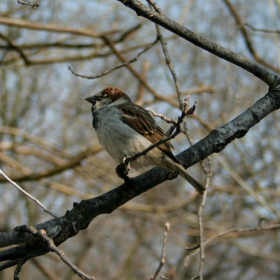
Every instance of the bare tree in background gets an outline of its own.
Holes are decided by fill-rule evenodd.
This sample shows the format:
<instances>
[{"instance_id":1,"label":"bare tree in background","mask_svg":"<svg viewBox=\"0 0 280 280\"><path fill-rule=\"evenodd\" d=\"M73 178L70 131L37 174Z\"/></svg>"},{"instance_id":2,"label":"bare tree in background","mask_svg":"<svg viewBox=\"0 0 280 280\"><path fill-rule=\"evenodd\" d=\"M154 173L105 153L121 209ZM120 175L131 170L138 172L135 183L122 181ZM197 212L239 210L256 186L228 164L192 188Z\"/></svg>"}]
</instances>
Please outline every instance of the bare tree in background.
<instances>
[{"instance_id":1,"label":"bare tree in background","mask_svg":"<svg viewBox=\"0 0 280 280\"><path fill-rule=\"evenodd\" d=\"M0 132L1 206L0 261L1 279L68 279L91 279L91 275L98 279L183 279L279 279L279 183L280 179L279 148L279 114L277 110L280 105L279 80L279 1L198 0L194 1L72 1L65 1L44 1L39 4L26 1L8 1L0 3L0 85ZM90 107L83 99L110 85L125 88L130 97L138 104L175 119L179 116L183 98L190 94L190 105L198 99L196 113L190 116L182 126L184 131L172 141L176 154L193 175L208 186L207 195L201 197L182 179L167 180L167 171L157 167L144 173L130 172L131 185L124 184L115 174L116 163L102 150L92 129ZM8 176L13 183L30 194L37 204L13 187L4 176ZM157 118L158 123L167 131L169 124Z\"/></svg>"}]
</instances>

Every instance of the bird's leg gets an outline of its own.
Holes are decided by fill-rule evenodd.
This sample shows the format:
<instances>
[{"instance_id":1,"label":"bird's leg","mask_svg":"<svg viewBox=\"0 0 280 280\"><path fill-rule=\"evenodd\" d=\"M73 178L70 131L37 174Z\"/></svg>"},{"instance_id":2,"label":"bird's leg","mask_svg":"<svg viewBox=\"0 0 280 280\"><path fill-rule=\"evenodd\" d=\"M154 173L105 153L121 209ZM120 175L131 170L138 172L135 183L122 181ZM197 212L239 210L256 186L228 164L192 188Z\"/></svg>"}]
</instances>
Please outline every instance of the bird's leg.
<instances>
[{"instance_id":1,"label":"bird's leg","mask_svg":"<svg viewBox=\"0 0 280 280\"><path fill-rule=\"evenodd\" d=\"M119 164L116 168L116 172L119 177L123 179L124 179L125 183L128 179L129 181L129 177L127 176L129 172L130 168L130 163L128 162L127 164L126 160L127 158L126 155L123 159L122 163Z\"/></svg>"}]
</instances>

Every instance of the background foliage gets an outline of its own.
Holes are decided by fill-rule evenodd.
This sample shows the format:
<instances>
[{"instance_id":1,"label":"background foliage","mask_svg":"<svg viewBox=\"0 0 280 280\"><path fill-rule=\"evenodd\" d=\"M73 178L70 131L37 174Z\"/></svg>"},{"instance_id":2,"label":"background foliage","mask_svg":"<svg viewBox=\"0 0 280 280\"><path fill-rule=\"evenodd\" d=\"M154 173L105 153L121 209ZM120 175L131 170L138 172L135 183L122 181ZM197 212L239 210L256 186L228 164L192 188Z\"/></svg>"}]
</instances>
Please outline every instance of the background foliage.
<instances>
[{"instance_id":1,"label":"background foliage","mask_svg":"<svg viewBox=\"0 0 280 280\"><path fill-rule=\"evenodd\" d=\"M118 52L128 60L134 58L144 47L155 41L156 33L154 24L137 16L117 1L42 1L40 7L36 9L20 5L15 1L1 1L0 6L0 166L3 171L53 211L62 215L77 201L104 193L123 182L115 175L115 164L100 147L91 125L90 105L84 101L84 97L91 96L110 84L124 89L136 103L174 118L180 113L174 85L159 43L130 65L138 74L157 94L151 92L125 67L98 79L84 79L73 75L69 70L68 65L77 73L87 75L98 75L122 63L102 38L105 34L113 43ZM198 243L197 212L201 199L186 182L178 178L160 185L126 204L109 216L98 216L87 229L60 246L70 258L83 270L99 279L147 279L153 274L158 265L162 243L162 234L166 221L171 224L166 251L166 263L161 272L169 279L188 279L195 275L199 265L199 255L197 251L187 251L185 247L192 247ZM276 222L279 216L279 182L280 178L279 147L279 111L268 116L243 138L235 141L219 154L212 156L213 174L204 211L204 238L208 239L228 229L257 228L259 223L269 225ZM187 121L189 132L195 142L207 135L210 131L233 119L260 98L267 92L267 87L251 74L216 57L162 29L184 94L191 94L191 101L198 100L197 115ZM190 1L158 1L159 6L171 18L204 37L234 51L250 58L278 73L279 69L279 34L270 31L279 29L279 1L232 0ZM215 239L206 248L204 279L279 279L279 231L252 230L251 232L234 232ZM50 218L35 205L1 178L0 198L1 232L22 224L33 225ZM22 279L28 279L31 274L36 279L79 279L53 253L32 260L23 268ZM176 154L190 146L185 136L181 135L173 141ZM189 171L202 182L206 178L198 164ZM1 272L0 279L12 279L13 268ZM267 30L254 30L244 24ZM165 123L158 121L164 129L168 127ZM248 187L255 193L247 193Z\"/></svg>"}]
</instances>

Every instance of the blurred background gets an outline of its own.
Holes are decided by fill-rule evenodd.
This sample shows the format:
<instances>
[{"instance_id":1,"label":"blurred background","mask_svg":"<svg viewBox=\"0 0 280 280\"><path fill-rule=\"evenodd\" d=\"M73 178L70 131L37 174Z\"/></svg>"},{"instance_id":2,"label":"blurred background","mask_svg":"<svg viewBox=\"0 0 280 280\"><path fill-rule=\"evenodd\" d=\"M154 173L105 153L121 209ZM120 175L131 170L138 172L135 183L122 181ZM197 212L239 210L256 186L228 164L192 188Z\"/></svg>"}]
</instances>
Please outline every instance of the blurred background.
<instances>
[{"instance_id":1,"label":"blurred background","mask_svg":"<svg viewBox=\"0 0 280 280\"><path fill-rule=\"evenodd\" d=\"M1 0L0 8L0 167L7 175L59 216L64 215L74 202L100 195L123 183L115 174L116 164L101 147L92 126L91 106L84 99L111 85L122 88L137 104L176 119L180 112L175 87L159 43L146 52L134 63L97 79L86 79L73 75L68 67L80 75L93 76L101 74L133 58L156 39L155 25L139 16L119 2L106 0L98 1L41 1L37 10L10 0ZM168 279L190 279L197 274L199 263L199 252L185 250L199 243L197 214L201 198L186 181L178 178L163 183L129 202L111 214L97 217L86 230L59 246L79 268L98 279L149 279L158 266L163 241L164 223L169 222L171 226L166 247L166 263L160 273ZM203 214L205 241L228 229L257 228L259 224L269 226L278 222L280 214L279 112L274 112L250 130L246 136L233 142L222 152L211 156L213 173ZM279 36L280 24L280 2L276 0L210 0L177 0L171 1L157 0L158 4L166 15L198 34L254 61L279 74L280 46ZM236 117L267 93L267 86L247 72L218 58L161 28L184 95L190 94L190 103L198 101L197 114L187 119L188 132L195 143L211 131ZM233 232L214 239L205 247L204 279L279 279L280 238L279 229ZM1 177L0 230L6 231L23 224L34 225L52 218ZM79 279L55 254L50 253L25 263L20 275L22 279L66 279ZM175 155L191 145L185 135L181 134L173 142ZM206 176L198 163L188 171L202 183ZM0 272L0 280L12 279L14 267ZM156 121L167 131L168 125L160 120ZM136 176L140 172L132 171L130 176Z\"/></svg>"}]
</instances>

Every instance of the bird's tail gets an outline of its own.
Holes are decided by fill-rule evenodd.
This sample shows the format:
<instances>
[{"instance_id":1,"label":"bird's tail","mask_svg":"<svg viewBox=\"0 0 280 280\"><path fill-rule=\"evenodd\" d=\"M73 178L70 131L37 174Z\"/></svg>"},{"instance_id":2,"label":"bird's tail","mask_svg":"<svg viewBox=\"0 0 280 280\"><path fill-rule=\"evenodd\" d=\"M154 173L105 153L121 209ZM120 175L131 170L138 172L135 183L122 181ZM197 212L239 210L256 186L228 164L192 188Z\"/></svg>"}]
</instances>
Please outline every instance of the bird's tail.
<instances>
[{"instance_id":1,"label":"bird's tail","mask_svg":"<svg viewBox=\"0 0 280 280\"><path fill-rule=\"evenodd\" d=\"M187 180L202 196L205 190L205 187L199 182L195 179L189 174L187 172L184 168L184 167L179 164L176 163L177 171L185 180Z\"/></svg>"}]
</instances>

